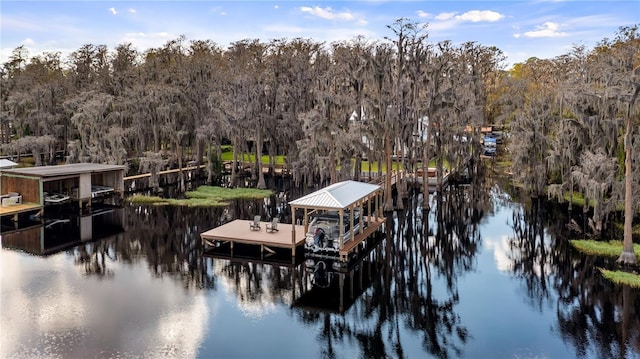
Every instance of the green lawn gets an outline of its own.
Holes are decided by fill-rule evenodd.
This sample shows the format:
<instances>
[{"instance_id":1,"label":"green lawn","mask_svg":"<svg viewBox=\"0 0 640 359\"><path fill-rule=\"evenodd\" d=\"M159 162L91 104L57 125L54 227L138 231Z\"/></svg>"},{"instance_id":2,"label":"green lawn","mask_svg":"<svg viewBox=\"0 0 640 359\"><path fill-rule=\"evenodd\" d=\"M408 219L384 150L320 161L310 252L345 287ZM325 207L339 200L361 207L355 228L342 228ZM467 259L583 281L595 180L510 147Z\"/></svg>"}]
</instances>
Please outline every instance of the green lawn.
<instances>
[{"instance_id":1,"label":"green lawn","mask_svg":"<svg viewBox=\"0 0 640 359\"><path fill-rule=\"evenodd\" d=\"M364 160L362 163L362 172L369 172L377 173L381 167L384 172L385 166L377 162L371 162ZM233 161L233 155L232 148L229 144L222 147L221 161ZM255 154L245 154L239 154L239 161L251 164L255 162ZM276 157L276 165L285 165L285 156L280 155ZM269 156L263 154L262 159L263 164L269 164ZM437 163L436 159L432 159L429 164L429 167L436 167ZM395 170L399 168L399 162L394 161L391 167ZM445 159L443 163L444 168L451 168ZM354 159L352 163L356 163Z\"/></svg>"},{"instance_id":2,"label":"green lawn","mask_svg":"<svg viewBox=\"0 0 640 359\"><path fill-rule=\"evenodd\" d=\"M208 186L200 186L196 191L189 191L184 194L188 197L184 199L161 198L156 196L134 195L128 198L131 203L140 204L165 205L199 206L204 207L227 206L231 200L240 199L260 199L268 197L272 194L272 190L264 190L249 188L236 188L232 189L220 187Z\"/></svg>"}]
</instances>

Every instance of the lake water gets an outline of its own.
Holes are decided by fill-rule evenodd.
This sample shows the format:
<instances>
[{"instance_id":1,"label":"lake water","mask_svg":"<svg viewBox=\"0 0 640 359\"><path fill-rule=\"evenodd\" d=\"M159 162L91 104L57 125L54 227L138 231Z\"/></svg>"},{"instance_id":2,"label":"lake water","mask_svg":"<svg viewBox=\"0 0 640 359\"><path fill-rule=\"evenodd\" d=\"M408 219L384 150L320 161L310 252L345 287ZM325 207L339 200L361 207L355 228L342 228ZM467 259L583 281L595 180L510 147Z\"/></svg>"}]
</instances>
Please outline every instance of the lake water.
<instances>
[{"instance_id":1,"label":"lake water","mask_svg":"<svg viewBox=\"0 0 640 359\"><path fill-rule=\"evenodd\" d=\"M431 358L640 358L640 291L616 286L603 279L596 268L611 265L608 261L582 256L571 249L562 235L565 220L536 202L524 206L513 202L500 188L454 188L439 200L434 197L429 215L422 215L420 195L406 201L404 210L390 214L376 245L371 245L360 260L341 270L333 269L329 261L325 271L314 272L310 263L273 264L268 262L203 254L199 234L234 218L250 219L258 211L265 218L278 213L285 223L290 215L275 196L266 201L235 203L226 208L209 209L133 206L94 212L94 216L70 217L19 230L3 225L1 261L1 315L0 358Z\"/></svg>"}]
</instances>

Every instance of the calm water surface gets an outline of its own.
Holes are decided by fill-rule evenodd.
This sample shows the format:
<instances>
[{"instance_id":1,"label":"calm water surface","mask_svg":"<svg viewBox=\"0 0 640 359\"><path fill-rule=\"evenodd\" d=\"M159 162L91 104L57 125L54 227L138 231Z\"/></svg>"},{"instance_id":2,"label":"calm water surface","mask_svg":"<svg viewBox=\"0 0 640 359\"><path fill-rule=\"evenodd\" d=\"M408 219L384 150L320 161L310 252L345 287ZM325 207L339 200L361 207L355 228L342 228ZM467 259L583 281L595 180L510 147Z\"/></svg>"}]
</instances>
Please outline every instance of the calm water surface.
<instances>
[{"instance_id":1,"label":"calm water surface","mask_svg":"<svg viewBox=\"0 0 640 359\"><path fill-rule=\"evenodd\" d=\"M406 201L404 210L389 216L376 246L370 245L363 258L341 271L331 269L314 273L310 263L276 264L239 258L232 261L219 255L203 255L198 234L233 218L247 219L259 212L266 218L277 213L285 220L291 216L275 197L263 202L237 203L218 209L129 206L88 216L16 230L3 225L1 261L1 317L0 358L236 358L575 358L640 358L640 291L611 285L594 268L611 264L574 253L560 235L564 221L535 203L521 206L497 189L460 188L446 193L441 200L432 197L432 211L423 216L419 195Z\"/></svg>"}]
</instances>

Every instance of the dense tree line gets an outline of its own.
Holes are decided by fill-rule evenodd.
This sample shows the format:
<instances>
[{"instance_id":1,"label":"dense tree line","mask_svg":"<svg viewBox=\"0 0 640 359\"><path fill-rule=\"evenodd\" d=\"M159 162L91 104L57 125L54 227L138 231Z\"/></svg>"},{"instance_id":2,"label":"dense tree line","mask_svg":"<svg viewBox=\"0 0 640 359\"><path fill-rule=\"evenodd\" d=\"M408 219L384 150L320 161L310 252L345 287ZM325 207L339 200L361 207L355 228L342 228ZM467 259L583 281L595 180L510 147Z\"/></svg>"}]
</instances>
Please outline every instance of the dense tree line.
<instances>
[{"instance_id":1,"label":"dense tree line","mask_svg":"<svg viewBox=\"0 0 640 359\"><path fill-rule=\"evenodd\" d=\"M450 163L460 163L474 151L473 146L456 144L449 140L453 136L461 137L469 123L476 127L484 123L486 85L494 81L502 56L498 49L469 42L455 47L451 42L430 43L426 29L403 18L389 26L391 38L375 41L362 38L328 44L308 39L280 39L267 42L247 39L234 42L226 50L209 40L187 41L184 36L140 53L127 43L110 51L103 45L86 44L63 60L59 53L46 53L30 57L23 46L17 47L2 69L2 127L0 131L3 154L34 154L38 165L53 162L55 153L64 153L67 163L84 161L123 164L134 157L149 170L167 164L181 169L186 158L209 162L220 155L221 145L227 141L233 145L234 157L250 151L257 155L265 148L272 160L267 165L256 155L252 171L259 187L265 187L262 166L273 166L276 154L286 156L288 166L298 183L313 183L319 179L333 182L361 175L363 159L390 164L393 154L406 160L405 168L409 169L422 159L447 157ZM435 125L433 152L424 143L426 128L415 120L427 118ZM210 176L214 176L214 167L209 165ZM232 166L234 179L237 166Z\"/></svg>"},{"instance_id":2,"label":"dense tree line","mask_svg":"<svg viewBox=\"0 0 640 359\"><path fill-rule=\"evenodd\" d=\"M525 192L533 197L549 195L561 202L579 193L585 197L584 211L592 213L589 225L596 235L600 234L607 219L624 204L624 249L620 262L637 263L632 246L632 221L640 206L640 155L638 149L640 142L640 36L637 25L632 27L621 27L613 39L604 39L588 52L584 46L576 46L567 54L548 60L532 58L503 74L495 103L502 118L510 124L511 139L509 148L516 180L521 184Z\"/></svg>"},{"instance_id":3,"label":"dense tree line","mask_svg":"<svg viewBox=\"0 0 640 359\"><path fill-rule=\"evenodd\" d=\"M251 171L261 189L266 187L262 166L274 167L276 155L286 155L287 166L297 183L332 182L361 176L363 159L377 162L390 175L392 159L400 162L399 196L405 196L405 173L435 158L441 174L446 161L452 168L475 162L481 151L481 125L496 123L510 127L510 151L515 179L530 196L551 195L563 201L565 194L582 193L593 210L592 226L596 234L617 205L625 202L625 260L630 262L631 224L640 199L639 130L640 57L638 27L622 27L613 39L603 39L592 51L580 46L555 59L530 59L504 72L501 67L503 56L499 49L470 42L457 45L449 41L430 42L426 28L401 18L389 26L389 38L378 40L355 39L327 44L310 39L240 40L224 49L211 40L188 41L183 36L140 54L131 44L123 44L110 51L105 45L85 44L64 60L59 53L44 53L30 57L24 47L17 47L2 68L0 152L11 155L34 154L36 165L53 162L56 153L64 153L67 163L84 161L123 164L135 158L143 170L156 171L165 165L182 168L187 158L206 162L210 181L216 174L213 162L219 158L224 143L231 143L236 161L240 153L256 153ZM385 209L392 209L391 183L387 180ZM262 164L263 148L269 155L270 163ZM232 182L236 179L238 165L232 165Z\"/></svg>"}]
</instances>

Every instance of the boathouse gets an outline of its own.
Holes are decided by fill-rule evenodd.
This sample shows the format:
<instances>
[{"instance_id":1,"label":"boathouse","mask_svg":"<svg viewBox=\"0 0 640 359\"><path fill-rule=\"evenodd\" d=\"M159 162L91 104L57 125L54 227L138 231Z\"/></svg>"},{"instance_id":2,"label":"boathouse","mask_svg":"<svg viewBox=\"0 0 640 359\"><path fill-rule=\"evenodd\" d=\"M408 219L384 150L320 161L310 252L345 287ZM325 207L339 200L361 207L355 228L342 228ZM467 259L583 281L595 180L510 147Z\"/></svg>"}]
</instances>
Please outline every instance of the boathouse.
<instances>
[{"instance_id":1,"label":"boathouse","mask_svg":"<svg viewBox=\"0 0 640 359\"><path fill-rule=\"evenodd\" d=\"M377 229L381 226L384 220L381 216L383 190L380 186L362 182L352 181L346 181L334 184L290 202L292 213L292 224L277 224L277 230L270 230L275 223L269 222L261 222L260 216L256 216L253 221L238 219L201 233L201 238L206 249L219 248L223 245L227 245L233 258L234 243L260 247L260 255L262 259L265 251L271 255L276 255L275 248L285 248L290 250L291 256L295 258L297 248L309 241L311 225L310 216L321 214L336 218L336 233L331 233L345 240L336 241L334 250L331 255L344 262L348 261L351 254L358 251L358 245L362 243ZM301 210L303 214L302 218L296 219L296 210ZM366 207L366 215L359 215L364 213Z\"/></svg>"},{"instance_id":2,"label":"boathouse","mask_svg":"<svg viewBox=\"0 0 640 359\"><path fill-rule=\"evenodd\" d=\"M303 213L301 220L306 238L306 246L313 254L324 249L331 254L337 254L342 262L348 261L350 255L358 250L358 246L374 232L384 221L381 215L382 209L383 188L379 185L349 180L347 181L339 182L290 202L294 223L296 223L296 212L299 208ZM314 248L314 231L319 228L327 232L327 236L332 238L331 243L320 248ZM296 233L292 231L292 236L295 240ZM320 222L326 223L322 227Z\"/></svg>"},{"instance_id":3,"label":"boathouse","mask_svg":"<svg viewBox=\"0 0 640 359\"><path fill-rule=\"evenodd\" d=\"M20 212L41 211L45 204L54 204L66 200L78 201L80 207L91 205L92 199L107 195L115 194L121 196L124 188L123 178L126 167L121 165L111 165L87 163L4 169L0 172L0 194L3 198L0 215L10 215L15 216Z\"/></svg>"}]
</instances>

